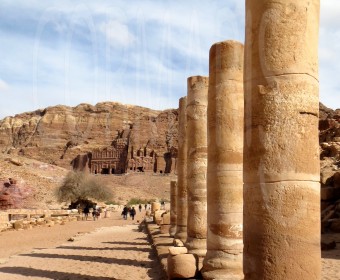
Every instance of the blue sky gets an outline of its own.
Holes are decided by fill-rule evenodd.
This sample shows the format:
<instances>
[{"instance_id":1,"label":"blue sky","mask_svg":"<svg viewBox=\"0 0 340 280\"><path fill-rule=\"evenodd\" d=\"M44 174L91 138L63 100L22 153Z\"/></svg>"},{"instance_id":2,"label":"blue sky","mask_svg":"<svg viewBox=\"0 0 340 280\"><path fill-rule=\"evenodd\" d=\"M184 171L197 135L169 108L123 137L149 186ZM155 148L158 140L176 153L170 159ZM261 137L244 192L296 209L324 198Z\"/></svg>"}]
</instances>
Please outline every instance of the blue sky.
<instances>
[{"instance_id":1,"label":"blue sky","mask_svg":"<svg viewBox=\"0 0 340 280\"><path fill-rule=\"evenodd\" d=\"M174 108L178 107L178 99L186 94L186 77L194 75L208 75L208 55L210 46L216 42L228 39L244 41L244 1L238 0L183 1L178 0L166 1L146 1L142 0L118 1L68 1L0 0L0 99L0 119L6 116L59 104L74 106L81 103L95 104L104 101L115 101L158 109ZM340 19L340 1L336 0L322 0L319 55L320 65L320 99L327 107L340 108Z\"/></svg>"}]
</instances>

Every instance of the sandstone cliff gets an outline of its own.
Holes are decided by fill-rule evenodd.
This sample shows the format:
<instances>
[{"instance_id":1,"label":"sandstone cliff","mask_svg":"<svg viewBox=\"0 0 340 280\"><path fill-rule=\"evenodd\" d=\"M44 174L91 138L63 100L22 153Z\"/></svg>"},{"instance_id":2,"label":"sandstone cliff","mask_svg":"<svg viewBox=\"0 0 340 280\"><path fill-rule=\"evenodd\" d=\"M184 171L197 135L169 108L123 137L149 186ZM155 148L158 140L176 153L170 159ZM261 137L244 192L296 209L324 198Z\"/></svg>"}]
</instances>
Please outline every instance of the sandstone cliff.
<instances>
[{"instance_id":1,"label":"sandstone cliff","mask_svg":"<svg viewBox=\"0 0 340 280\"><path fill-rule=\"evenodd\" d=\"M39 202L51 204L54 200L53 191L68 171L54 165L69 168L71 162L77 155L91 152L94 148L110 146L117 135L133 125L131 136L131 144L137 149L145 147L156 150L159 154L169 151L172 147L177 147L178 111L174 110L157 111L136 106L123 105L118 103L106 102L92 106L84 103L73 108L65 106L57 106L18 115L0 120L0 186L1 202L9 204L16 199L10 201L10 195L17 193L18 187L24 197L27 193L25 188L26 184L30 187L30 194L25 203L26 208ZM332 110L320 104L320 137L322 217L324 221L324 228L335 228L340 218L340 110ZM147 189L151 183L142 185L146 178L135 176L142 180L135 184L142 188L134 188L134 192L147 198L164 193L165 184L164 180L158 184L158 177L152 178L156 180L153 191ZM117 197L121 196L123 201L128 193L130 181L125 182L127 186L121 186L123 178L112 176L110 182L115 179L114 187L117 191ZM8 178L18 179L18 183L7 187L3 187ZM29 158L39 160L39 162L25 160ZM15 158L21 159L24 163L20 164ZM119 187L124 189L121 193Z\"/></svg>"},{"instance_id":2,"label":"sandstone cliff","mask_svg":"<svg viewBox=\"0 0 340 280\"><path fill-rule=\"evenodd\" d=\"M72 160L79 154L89 152L95 148L110 146L118 134L132 126L131 140L130 144L136 149L143 148L154 150L160 154L166 153L172 146L177 148L177 110L158 111L146 108L105 101L94 106L87 104L81 104L75 107L59 106L50 107L32 112L20 114L13 117L7 117L0 121L0 151L5 154L19 155L64 167L69 169Z\"/></svg>"},{"instance_id":3,"label":"sandstone cliff","mask_svg":"<svg viewBox=\"0 0 340 280\"><path fill-rule=\"evenodd\" d=\"M321 104L320 107L319 135L320 147L321 171L321 206L322 230L326 231L329 229L340 233L340 109L332 110L326 107Z\"/></svg>"}]
</instances>

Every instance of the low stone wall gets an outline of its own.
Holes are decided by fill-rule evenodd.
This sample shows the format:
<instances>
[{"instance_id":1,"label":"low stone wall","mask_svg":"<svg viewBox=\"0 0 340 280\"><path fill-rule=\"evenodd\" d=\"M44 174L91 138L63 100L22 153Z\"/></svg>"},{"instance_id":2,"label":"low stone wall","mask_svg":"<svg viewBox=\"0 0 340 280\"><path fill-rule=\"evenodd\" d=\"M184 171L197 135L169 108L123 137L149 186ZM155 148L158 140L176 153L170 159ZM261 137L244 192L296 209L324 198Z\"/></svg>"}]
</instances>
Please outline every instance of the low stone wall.
<instances>
[{"instance_id":1,"label":"low stone wall","mask_svg":"<svg viewBox=\"0 0 340 280\"><path fill-rule=\"evenodd\" d=\"M80 220L81 216L79 215L77 210L54 210L32 209L10 209L6 210L0 211L0 231L11 229L29 229L35 226L45 226L43 225L52 226L55 224L62 224L69 221L73 221ZM15 220L16 216L24 216L24 218L16 219Z\"/></svg>"}]
</instances>

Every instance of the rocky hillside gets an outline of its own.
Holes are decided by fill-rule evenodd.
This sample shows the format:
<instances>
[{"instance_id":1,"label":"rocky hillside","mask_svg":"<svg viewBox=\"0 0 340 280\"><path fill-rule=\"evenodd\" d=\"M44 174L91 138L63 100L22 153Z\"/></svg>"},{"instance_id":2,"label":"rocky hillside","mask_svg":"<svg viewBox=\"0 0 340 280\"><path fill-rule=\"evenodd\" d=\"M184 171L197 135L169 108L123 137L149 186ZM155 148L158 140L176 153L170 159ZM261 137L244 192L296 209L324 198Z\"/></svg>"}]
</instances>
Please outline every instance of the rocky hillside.
<instances>
[{"instance_id":1,"label":"rocky hillside","mask_svg":"<svg viewBox=\"0 0 340 280\"><path fill-rule=\"evenodd\" d=\"M107 102L92 106L85 103L73 108L64 106L57 106L18 115L0 120L0 203L8 205L17 201L20 194L24 200L26 207L43 203L47 205L56 204L52 193L70 167L70 162L79 154L86 153L97 147L109 146L116 137L124 130L132 126L131 143L135 148L147 147L160 153L165 152L172 146L177 147L178 114L176 110L157 111L136 106L123 105L118 103ZM332 110L320 104L320 117L319 128L321 168L321 206L324 229L336 228L340 216L340 109ZM108 179L116 191L116 199L123 201L135 196L149 198L163 195L168 197L168 193L164 193L165 187L168 188L169 178L165 177L145 177L137 175L125 177L108 176ZM1 188L5 188L2 193Z\"/></svg>"},{"instance_id":2,"label":"rocky hillside","mask_svg":"<svg viewBox=\"0 0 340 280\"><path fill-rule=\"evenodd\" d=\"M50 107L32 112L20 114L13 117L7 117L0 121L0 150L3 154L18 155L67 168L71 167L70 162L79 154L89 152L93 149L111 145L112 141L124 130L132 127L132 131L130 143L135 149L146 147L160 154L167 152L172 146L177 147L177 110L158 111L146 108L105 101L94 106L87 104L81 104L75 107L59 106Z\"/></svg>"},{"instance_id":3,"label":"rocky hillside","mask_svg":"<svg viewBox=\"0 0 340 280\"><path fill-rule=\"evenodd\" d=\"M340 232L340 108L334 111L320 104L320 117L319 126L320 132L319 136L321 152L320 154L321 164L321 206L322 230L326 231L330 229L337 232Z\"/></svg>"}]
</instances>

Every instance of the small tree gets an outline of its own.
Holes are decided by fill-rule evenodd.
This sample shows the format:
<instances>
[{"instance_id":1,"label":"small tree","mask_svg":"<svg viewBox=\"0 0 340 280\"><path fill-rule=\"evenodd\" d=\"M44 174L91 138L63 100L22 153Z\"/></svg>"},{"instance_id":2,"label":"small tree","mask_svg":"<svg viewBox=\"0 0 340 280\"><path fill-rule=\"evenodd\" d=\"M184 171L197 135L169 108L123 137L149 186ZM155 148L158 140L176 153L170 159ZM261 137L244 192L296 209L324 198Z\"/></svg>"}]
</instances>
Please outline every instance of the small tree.
<instances>
[{"instance_id":1,"label":"small tree","mask_svg":"<svg viewBox=\"0 0 340 280\"><path fill-rule=\"evenodd\" d=\"M87 174L83 172L74 172L72 171L67 174L59 188L57 189L56 194L57 198L59 202L66 202L70 201L74 205L82 202L86 202L92 199L100 201L105 201L109 200L113 198L113 193L109 186L105 185L99 178Z\"/></svg>"}]
</instances>

